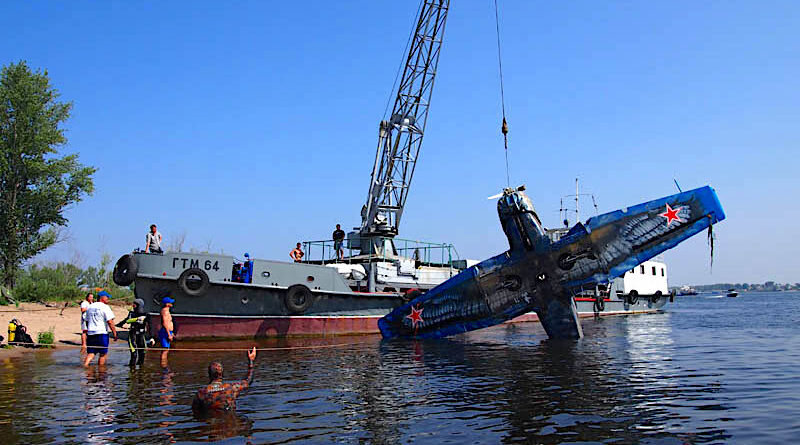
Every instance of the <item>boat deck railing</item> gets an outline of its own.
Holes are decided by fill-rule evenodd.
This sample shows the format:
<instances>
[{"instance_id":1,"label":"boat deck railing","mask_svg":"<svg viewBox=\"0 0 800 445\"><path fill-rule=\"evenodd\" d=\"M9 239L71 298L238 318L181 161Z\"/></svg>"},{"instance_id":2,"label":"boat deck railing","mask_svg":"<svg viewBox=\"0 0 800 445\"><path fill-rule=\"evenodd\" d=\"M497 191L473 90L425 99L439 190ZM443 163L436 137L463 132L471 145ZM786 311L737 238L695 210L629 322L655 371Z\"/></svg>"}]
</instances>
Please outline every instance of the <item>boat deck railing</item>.
<instances>
[{"instance_id":1,"label":"boat deck railing","mask_svg":"<svg viewBox=\"0 0 800 445\"><path fill-rule=\"evenodd\" d=\"M399 257L415 260L418 264L437 266L452 266L453 261L460 259L458 253L452 244L444 243L433 243L429 242L396 238L392 238L393 252L384 251L370 254L361 254L360 249L350 249L347 239L343 244L343 258L338 260L333 240L306 241L302 242L305 255L302 262L325 265L331 263L361 263L373 261L388 261L395 260Z\"/></svg>"}]
</instances>

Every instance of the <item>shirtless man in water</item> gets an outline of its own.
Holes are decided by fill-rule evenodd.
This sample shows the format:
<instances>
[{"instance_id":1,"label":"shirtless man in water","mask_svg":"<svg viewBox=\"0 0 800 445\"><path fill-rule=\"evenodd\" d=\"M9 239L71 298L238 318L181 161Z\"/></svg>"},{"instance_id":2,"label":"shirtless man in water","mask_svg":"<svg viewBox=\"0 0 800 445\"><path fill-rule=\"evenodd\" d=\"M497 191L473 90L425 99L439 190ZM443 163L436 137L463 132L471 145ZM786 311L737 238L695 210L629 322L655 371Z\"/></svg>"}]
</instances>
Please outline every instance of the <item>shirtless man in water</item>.
<instances>
[{"instance_id":1,"label":"shirtless man in water","mask_svg":"<svg viewBox=\"0 0 800 445\"><path fill-rule=\"evenodd\" d=\"M164 348L161 355L161 363L162 367L166 367L168 363L168 357L169 349L174 338L174 326L170 309L176 301L167 295L162 300L163 307L160 312L161 318L161 327L158 333L159 342L161 347Z\"/></svg>"},{"instance_id":2,"label":"shirtless man in water","mask_svg":"<svg viewBox=\"0 0 800 445\"><path fill-rule=\"evenodd\" d=\"M193 412L196 416L201 417L211 414L235 410L236 406L236 399L240 393L251 385L253 379L254 363L256 356L256 347L246 353L248 357L248 373L246 379L233 383L223 383L223 368L221 363L217 362L210 363L208 368L209 384L197 391L192 404L192 408Z\"/></svg>"}]
</instances>

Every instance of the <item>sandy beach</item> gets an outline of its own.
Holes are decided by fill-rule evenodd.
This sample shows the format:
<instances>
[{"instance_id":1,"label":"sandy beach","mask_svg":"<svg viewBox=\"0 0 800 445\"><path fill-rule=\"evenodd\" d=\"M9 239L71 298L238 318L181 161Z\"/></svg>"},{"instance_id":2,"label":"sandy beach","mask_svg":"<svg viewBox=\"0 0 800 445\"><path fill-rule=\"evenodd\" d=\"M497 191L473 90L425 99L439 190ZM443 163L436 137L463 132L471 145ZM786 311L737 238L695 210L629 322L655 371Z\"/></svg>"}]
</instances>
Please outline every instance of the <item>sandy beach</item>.
<instances>
[{"instance_id":1,"label":"sandy beach","mask_svg":"<svg viewBox=\"0 0 800 445\"><path fill-rule=\"evenodd\" d=\"M19 307L11 305L7 306L0 306L0 320L3 324L0 334L4 337L3 344L7 344L8 338L7 326L10 321L15 318L26 327L30 336L36 341L39 333L48 331L52 328L54 332L54 346L80 346L81 341L80 318L81 314L79 306L64 307L64 302L51 304L52 308L40 303L21 303ZM129 305L125 303L111 302L111 306L116 316L116 321L121 320L127 313ZM32 349L20 347L15 347L11 349L0 348L0 358L18 354Z\"/></svg>"}]
</instances>

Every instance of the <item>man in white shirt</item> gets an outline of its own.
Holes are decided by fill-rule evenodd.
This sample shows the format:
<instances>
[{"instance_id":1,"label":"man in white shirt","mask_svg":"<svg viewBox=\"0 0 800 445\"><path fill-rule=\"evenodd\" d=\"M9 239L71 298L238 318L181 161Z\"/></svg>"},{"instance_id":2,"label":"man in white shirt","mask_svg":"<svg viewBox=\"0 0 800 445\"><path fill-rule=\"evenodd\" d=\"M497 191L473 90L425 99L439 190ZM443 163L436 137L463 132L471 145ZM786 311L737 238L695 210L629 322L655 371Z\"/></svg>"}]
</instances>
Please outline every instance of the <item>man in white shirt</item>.
<instances>
[{"instance_id":1,"label":"man in white shirt","mask_svg":"<svg viewBox=\"0 0 800 445\"><path fill-rule=\"evenodd\" d=\"M80 306L81 310L81 346L82 350L85 350L87 346L86 344L87 336L86 311L90 304L94 303L94 298L92 292L88 292L86 296L84 301L82 301Z\"/></svg>"},{"instance_id":2,"label":"man in white shirt","mask_svg":"<svg viewBox=\"0 0 800 445\"><path fill-rule=\"evenodd\" d=\"M114 324L114 314L107 303L111 295L105 291L98 292L99 301L89 305L86 311L87 335L87 355L84 361L83 365L87 367L97 353L99 356L98 365L104 365L106 361L106 356L108 351L109 339L109 329L113 334L114 340L117 341L117 335L116 328Z\"/></svg>"},{"instance_id":3,"label":"man in white shirt","mask_svg":"<svg viewBox=\"0 0 800 445\"><path fill-rule=\"evenodd\" d=\"M146 238L146 242L145 253L164 253L160 246L162 239L162 235L157 230L157 226L153 223L150 227L150 232L147 233Z\"/></svg>"}]
</instances>

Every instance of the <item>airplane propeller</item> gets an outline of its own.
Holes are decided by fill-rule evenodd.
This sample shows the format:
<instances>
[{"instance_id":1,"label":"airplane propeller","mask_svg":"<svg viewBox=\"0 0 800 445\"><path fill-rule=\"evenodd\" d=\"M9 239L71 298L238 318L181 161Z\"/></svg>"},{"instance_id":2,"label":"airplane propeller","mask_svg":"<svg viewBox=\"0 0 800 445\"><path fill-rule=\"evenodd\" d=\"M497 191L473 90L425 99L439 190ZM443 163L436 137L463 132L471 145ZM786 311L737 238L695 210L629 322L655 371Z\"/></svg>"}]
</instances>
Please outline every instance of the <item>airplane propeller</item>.
<instances>
[{"instance_id":1,"label":"airplane propeller","mask_svg":"<svg viewBox=\"0 0 800 445\"><path fill-rule=\"evenodd\" d=\"M510 194L516 191L524 191L526 188L524 184L516 188L517 189L511 188L504 188L502 192L487 198L489 200L493 200L501 197L507 194Z\"/></svg>"}]
</instances>

